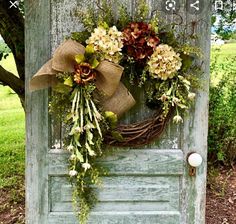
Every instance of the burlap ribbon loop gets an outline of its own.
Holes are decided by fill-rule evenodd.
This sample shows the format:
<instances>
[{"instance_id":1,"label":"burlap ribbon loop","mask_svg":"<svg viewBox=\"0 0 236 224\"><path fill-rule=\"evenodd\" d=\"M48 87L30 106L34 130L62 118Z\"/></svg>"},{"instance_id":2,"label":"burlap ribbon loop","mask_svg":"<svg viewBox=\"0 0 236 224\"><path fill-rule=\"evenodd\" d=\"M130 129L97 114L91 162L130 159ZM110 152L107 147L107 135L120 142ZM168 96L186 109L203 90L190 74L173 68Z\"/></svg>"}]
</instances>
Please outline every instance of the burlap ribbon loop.
<instances>
[{"instance_id":1,"label":"burlap ribbon loop","mask_svg":"<svg viewBox=\"0 0 236 224\"><path fill-rule=\"evenodd\" d=\"M101 101L105 110L113 112L120 116L129 109L135 104L135 100L125 86L120 82L123 71L123 67L108 61L104 61L100 62L99 66L95 69L98 74L96 78L96 85L97 89L101 92L103 97ZM75 64L76 64L75 57L78 54L85 54L85 47L79 43L70 39L63 42L56 50L53 56L53 58L43 65L37 73L35 74L30 82L30 90L32 91L50 87L52 87L58 84L58 80L56 74L60 72L69 72L73 73Z\"/></svg>"}]
</instances>

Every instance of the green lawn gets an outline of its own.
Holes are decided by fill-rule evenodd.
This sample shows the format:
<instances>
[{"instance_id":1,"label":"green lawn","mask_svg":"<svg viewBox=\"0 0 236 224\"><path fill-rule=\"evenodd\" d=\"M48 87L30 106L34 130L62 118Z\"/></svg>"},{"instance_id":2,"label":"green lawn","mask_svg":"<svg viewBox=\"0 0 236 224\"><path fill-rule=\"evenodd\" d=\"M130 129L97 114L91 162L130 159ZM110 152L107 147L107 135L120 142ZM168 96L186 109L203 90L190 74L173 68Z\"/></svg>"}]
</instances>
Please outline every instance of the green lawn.
<instances>
[{"instance_id":1,"label":"green lawn","mask_svg":"<svg viewBox=\"0 0 236 224\"><path fill-rule=\"evenodd\" d=\"M228 44L224 44L223 46L219 47L217 47L213 46L212 49L212 55L214 55L216 51L216 49L220 49L219 56L221 60L226 60L226 58L231 57L236 55L235 53L236 51L236 43L230 43Z\"/></svg>"},{"instance_id":2,"label":"green lawn","mask_svg":"<svg viewBox=\"0 0 236 224\"><path fill-rule=\"evenodd\" d=\"M211 80L213 85L217 85L219 81L224 73L224 71L233 71L236 66L236 43L229 43L231 44L226 44L220 47L213 46L212 48L211 55Z\"/></svg>"},{"instance_id":3,"label":"green lawn","mask_svg":"<svg viewBox=\"0 0 236 224\"><path fill-rule=\"evenodd\" d=\"M24 163L25 153L24 149L25 145L24 112L22 108L19 100L17 96L10 88L6 87L0 86L0 189L3 188L17 188L22 185L24 173ZM16 74L16 70L12 54L5 60L1 60L0 65L1 65L15 74Z\"/></svg>"},{"instance_id":4,"label":"green lawn","mask_svg":"<svg viewBox=\"0 0 236 224\"><path fill-rule=\"evenodd\" d=\"M9 71L13 73L13 74L17 74L16 66L14 62L14 59L13 54L9 54L9 55L5 60L4 58L1 62L0 60L0 65L7 69Z\"/></svg>"}]
</instances>

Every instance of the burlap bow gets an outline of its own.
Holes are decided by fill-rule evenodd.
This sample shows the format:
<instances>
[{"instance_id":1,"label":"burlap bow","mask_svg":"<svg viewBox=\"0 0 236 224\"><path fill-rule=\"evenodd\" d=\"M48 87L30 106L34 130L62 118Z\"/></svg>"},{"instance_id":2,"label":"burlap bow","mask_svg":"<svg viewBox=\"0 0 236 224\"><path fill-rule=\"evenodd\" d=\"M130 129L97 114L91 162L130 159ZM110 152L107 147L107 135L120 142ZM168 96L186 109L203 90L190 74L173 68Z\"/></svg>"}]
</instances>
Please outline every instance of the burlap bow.
<instances>
[{"instance_id":1,"label":"burlap bow","mask_svg":"<svg viewBox=\"0 0 236 224\"><path fill-rule=\"evenodd\" d=\"M103 60L98 66L95 70L97 71L96 84L97 89L102 93L101 102L103 106L104 110L113 112L120 116L131 108L135 104L135 100L125 86L120 81L123 72L123 68L119 65ZM74 68L76 64L75 57L76 55L85 53L85 47L77 42L70 39L63 42L56 50L53 56L53 58L43 65L39 71L35 74L30 82L30 90L32 91L45 88L52 87L58 84L58 80L56 74L60 72L73 72L76 70Z\"/></svg>"}]
</instances>

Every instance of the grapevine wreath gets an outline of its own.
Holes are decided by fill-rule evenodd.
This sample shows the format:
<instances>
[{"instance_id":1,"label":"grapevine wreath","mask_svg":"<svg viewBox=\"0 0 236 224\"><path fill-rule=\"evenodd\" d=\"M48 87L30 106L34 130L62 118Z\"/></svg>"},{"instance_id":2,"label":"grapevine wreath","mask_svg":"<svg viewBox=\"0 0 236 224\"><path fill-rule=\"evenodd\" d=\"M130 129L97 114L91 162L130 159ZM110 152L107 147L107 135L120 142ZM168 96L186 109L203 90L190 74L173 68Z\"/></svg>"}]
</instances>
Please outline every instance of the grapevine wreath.
<instances>
[{"instance_id":1,"label":"grapevine wreath","mask_svg":"<svg viewBox=\"0 0 236 224\"><path fill-rule=\"evenodd\" d=\"M159 137L170 119L175 123L183 122L181 114L189 109L195 97L193 90L197 85L197 76L199 69L194 61L200 57L200 50L189 44L186 35L182 36L174 32L174 25L162 26L158 19L158 15L153 11L150 16L148 6L140 0L132 17L123 5L119 6L118 15L114 18L110 1L104 1L98 5L96 11L92 5L78 11L79 18L84 26L84 31L74 33L61 44L55 51L52 58L34 75L30 83L31 91L49 87L53 89L50 104L50 111L63 122L65 127L64 146L70 153L70 166L69 175L74 186L74 202L79 204L80 209L79 216L81 223L86 223L89 211L96 201L96 196L91 185L100 185L100 176L108 173L95 160L102 155L106 145L135 147L148 144ZM135 105L136 101L126 86L134 85L145 91L145 104L154 111L152 116L136 123L124 124L120 121L123 114L128 111Z\"/></svg>"}]
</instances>

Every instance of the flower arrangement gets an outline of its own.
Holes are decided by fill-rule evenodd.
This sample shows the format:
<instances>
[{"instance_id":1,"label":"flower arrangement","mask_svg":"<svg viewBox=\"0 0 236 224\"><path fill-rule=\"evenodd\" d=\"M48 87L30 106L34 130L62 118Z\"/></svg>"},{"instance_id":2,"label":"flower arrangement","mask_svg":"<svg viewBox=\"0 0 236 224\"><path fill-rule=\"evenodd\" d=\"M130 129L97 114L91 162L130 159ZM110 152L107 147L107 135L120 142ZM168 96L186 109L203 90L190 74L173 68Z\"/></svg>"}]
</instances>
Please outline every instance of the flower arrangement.
<instances>
[{"instance_id":1,"label":"flower arrangement","mask_svg":"<svg viewBox=\"0 0 236 224\"><path fill-rule=\"evenodd\" d=\"M88 5L88 11L79 11L79 17L84 26L85 30L79 33L72 33L71 37L61 44L55 52L52 59L45 64L35 75L31 81L30 86L32 90L49 87L53 87L54 92L51 99L50 108L51 112L57 115L65 124L65 139L64 144L70 153L70 168L68 172L74 186L74 204L79 203L80 211L79 216L81 224L86 223L89 213L96 201L96 195L93 191L92 185L101 185L100 177L108 172L97 164L95 160L104 153L104 146L106 142L129 146L145 144L159 136L171 116L174 123L183 123L181 113L188 110L195 97L193 90L196 86L197 74L199 70L193 61L201 55L199 49L186 44L186 40L182 41L180 37L176 38L172 30L158 24L158 14L152 13L152 18L148 17L148 6L140 0L132 18L122 4L119 9L119 17L114 19L110 1L103 1L96 11L93 7ZM122 76L132 84L136 84L147 92L146 105L157 111L152 119L135 124L137 134L136 138L132 137L133 141L127 140L130 135L129 126L120 126L118 119L136 103L132 95L121 81ZM138 131L145 127L147 128L147 136L141 136ZM137 136L143 141L137 141Z\"/></svg>"}]
</instances>

